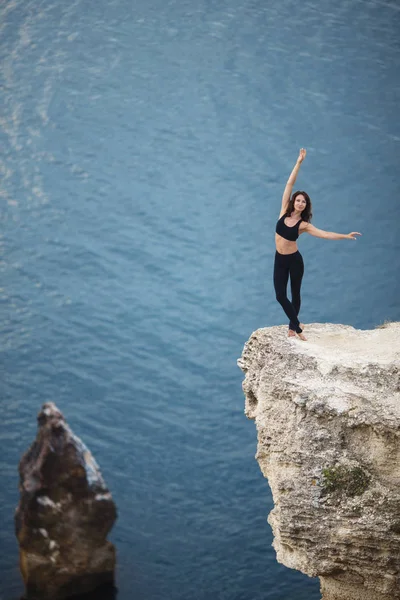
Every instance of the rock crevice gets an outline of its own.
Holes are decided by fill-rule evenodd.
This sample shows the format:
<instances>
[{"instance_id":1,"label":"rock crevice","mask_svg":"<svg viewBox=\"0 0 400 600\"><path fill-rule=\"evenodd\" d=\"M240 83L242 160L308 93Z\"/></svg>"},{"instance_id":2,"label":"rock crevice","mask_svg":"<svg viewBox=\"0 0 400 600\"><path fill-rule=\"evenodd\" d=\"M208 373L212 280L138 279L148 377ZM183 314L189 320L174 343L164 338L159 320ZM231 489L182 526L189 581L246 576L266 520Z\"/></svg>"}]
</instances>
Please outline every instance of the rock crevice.
<instances>
[{"instance_id":1,"label":"rock crevice","mask_svg":"<svg viewBox=\"0 0 400 600\"><path fill-rule=\"evenodd\" d=\"M258 435L257 459L264 476L268 478L275 506L269 516L278 561L311 576L320 578L323 600L394 600L400 597L400 323L391 323L371 331L360 331L344 325L314 324L307 327L307 343L287 336L285 326L256 330L246 344L238 364L245 374L243 385L246 401L245 414L255 421Z\"/></svg>"}]
</instances>

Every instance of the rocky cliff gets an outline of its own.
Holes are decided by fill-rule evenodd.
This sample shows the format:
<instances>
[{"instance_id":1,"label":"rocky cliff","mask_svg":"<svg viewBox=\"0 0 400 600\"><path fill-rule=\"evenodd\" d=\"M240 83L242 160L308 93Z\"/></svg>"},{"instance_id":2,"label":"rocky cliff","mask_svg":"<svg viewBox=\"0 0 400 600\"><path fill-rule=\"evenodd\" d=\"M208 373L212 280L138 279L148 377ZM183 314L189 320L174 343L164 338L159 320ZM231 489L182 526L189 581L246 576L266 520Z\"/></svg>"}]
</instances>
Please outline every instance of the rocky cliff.
<instances>
[{"instance_id":1,"label":"rocky cliff","mask_svg":"<svg viewBox=\"0 0 400 600\"><path fill-rule=\"evenodd\" d=\"M86 593L94 590L103 584L113 585L115 564L115 547L105 539L116 518L116 507L102 477L98 466L89 450L68 426L62 414L53 403L45 403L38 417L38 431L36 439L20 461L20 501L15 514L16 533L20 548L20 565L28 599L59 600L73 595Z\"/></svg>"},{"instance_id":2,"label":"rocky cliff","mask_svg":"<svg viewBox=\"0 0 400 600\"><path fill-rule=\"evenodd\" d=\"M275 507L269 515L278 562L321 580L322 600L394 600L400 598L400 324L392 323L370 331L356 330L349 326L328 324L313 324L306 327L307 343L287 336L287 328L282 326L256 330L249 339L238 362L245 375L243 386L246 399L245 414L255 421L258 435L257 460L271 488Z\"/></svg>"}]
</instances>

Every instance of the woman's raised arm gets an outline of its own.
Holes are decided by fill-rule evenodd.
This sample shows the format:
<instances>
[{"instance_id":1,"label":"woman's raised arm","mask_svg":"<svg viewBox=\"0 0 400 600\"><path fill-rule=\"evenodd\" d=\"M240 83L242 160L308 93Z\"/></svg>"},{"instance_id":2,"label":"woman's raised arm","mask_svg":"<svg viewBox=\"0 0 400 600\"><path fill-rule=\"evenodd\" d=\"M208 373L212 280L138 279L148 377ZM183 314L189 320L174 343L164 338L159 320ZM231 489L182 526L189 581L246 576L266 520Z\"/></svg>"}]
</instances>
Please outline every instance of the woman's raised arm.
<instances>
[{"instance_id":1,"label":"woman's raised arm","mask_svg":"<svg viewBox=\"0 0 400 600\"><path fill-rule=\"evenodd\" d=\"M304 148L300 148L299 156L293 169L286 184L282 198L282 206L281 204L280 218L286 212L294 184L295 183L300 166L306 156L306 151Z\"/></svg>"}]
</instances>

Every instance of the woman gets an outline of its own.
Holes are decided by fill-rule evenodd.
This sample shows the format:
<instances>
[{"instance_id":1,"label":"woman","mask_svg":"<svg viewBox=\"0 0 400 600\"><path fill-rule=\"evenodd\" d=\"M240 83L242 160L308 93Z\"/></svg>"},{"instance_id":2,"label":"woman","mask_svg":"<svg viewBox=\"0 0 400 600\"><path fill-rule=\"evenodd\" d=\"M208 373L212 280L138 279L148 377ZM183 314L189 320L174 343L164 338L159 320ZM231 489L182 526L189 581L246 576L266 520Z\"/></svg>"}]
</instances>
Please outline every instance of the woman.
<instances>
[{"instance_id":1,"label":"woman","mask_svg":"<svg viewBox=\"0 0 400 600\"><path fill-rule=\"evenodd\" d=\"M288 180L283 194L280 214L276 227L276 250L274 268L274 284L277 300L281 305L289 320L289 337L293 337L297 334L301 340L307 340L302 332L303 327L298 318L301 302L300 291L304 268L303 259L298 250L296 240L304 232L316 237L327 239L348 239L357 240L356 236L361 235L358 231L347 234L339 234L318 229L311 224L312 210L311 200L305 191L297 191L291 196L292 190L301 165L306 155L306 150L302 148L296 163ZM290 275L292 301L290 302L287 296L287 286Z\"/></svg>"}]
</instances>

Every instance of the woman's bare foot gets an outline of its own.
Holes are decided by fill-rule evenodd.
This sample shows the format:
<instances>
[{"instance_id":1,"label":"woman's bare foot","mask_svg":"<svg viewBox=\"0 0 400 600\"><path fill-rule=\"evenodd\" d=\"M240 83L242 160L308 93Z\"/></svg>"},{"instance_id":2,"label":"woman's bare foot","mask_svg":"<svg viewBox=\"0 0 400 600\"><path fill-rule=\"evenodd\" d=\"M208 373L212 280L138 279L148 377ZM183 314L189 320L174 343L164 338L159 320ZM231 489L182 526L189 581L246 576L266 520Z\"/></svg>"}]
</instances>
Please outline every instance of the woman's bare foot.
<instances>
[{"instance_id":1,"label":"woman's bare foot","mask_svg":"<svg viewBox=\"0 0 400 600\"><path fill-rule=\"evenodd\" d=\"M290 329L288 331L288 337L295 337L296 335L296 333L294 330ZM304 329L304 324L300 323L300 327L303 331ZM305 342L306 340L307 339L303 336L304 337L300 339L304 339ZM298 335L300 336L302 334L297 334Z\"/></svg>"},{"instance_id":2,"label":"woman's bare foot","mask_svg":"<svg viewBox=\"0 0 400 600\"><path fill-rule=\"evenodd\" d=\"M307 341L307 339L304 335L303 333L297 333L297 336L303 341Z\"/></svg>"}]
</instances>

